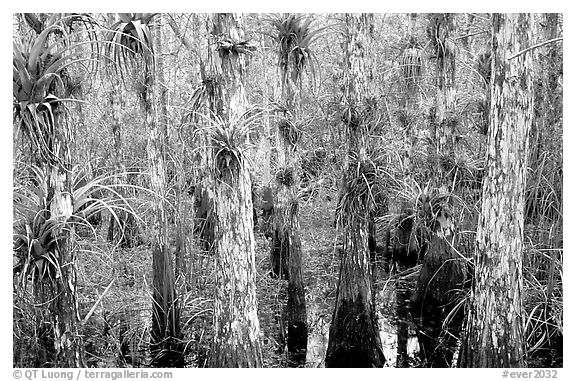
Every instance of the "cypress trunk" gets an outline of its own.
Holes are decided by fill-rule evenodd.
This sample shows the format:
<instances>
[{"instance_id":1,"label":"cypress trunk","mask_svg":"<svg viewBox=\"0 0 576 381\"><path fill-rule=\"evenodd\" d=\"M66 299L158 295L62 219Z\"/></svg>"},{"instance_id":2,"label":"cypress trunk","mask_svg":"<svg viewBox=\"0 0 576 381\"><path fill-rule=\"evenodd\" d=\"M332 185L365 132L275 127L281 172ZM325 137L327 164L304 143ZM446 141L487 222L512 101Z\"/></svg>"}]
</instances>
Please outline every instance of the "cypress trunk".
<instances>
[{"instance_id":1,"label":"cypress trunk","mask_svg":"<svg viewBox=\"0 0 576 381\"><path fill-rule=\"evenodd\" d=\"M68 222L73 212L71 159L70 150L70 137L66 125L66 116L58 109L54 114L54 124L56 135L54 140L59 147L59 156L60 162L43 162L47 178L46 185L46 193L49 204L49 218L61 224L52 231L52 235L56 240L56 264L47 267L57 266L50 276L42 275L38 278L40 284L35 285L37 305L48 310L48 314L41 313L36 316L44 316L51 323L51 327L47 327L46 320L39 325L39 340L45 348L47 362L55 367L70 368L85 367L83 339L79 332L79 321L76 285L74 226Z\"/></svg>"},{"instance_id":2,"label":"cypress trunk","mask_svg":"<svg viewBox=\"0 0 576 381\"><path fill-rule=\"evenodd\" d=\"M528 132L532 122L533 96L531 71L532 67L531 51L510 60L512 55L531 45L532 14L493 14L493 37L491 95L491 110L487 162L487 174L484 182L481 212L477 235L477 249L475 259L475 275L466 335L460 356L460 365L464 367L524 367L526 363L525 356L524 319L522 303L522 282L524 211L524 196L526 173L526 158L528 142Z\"/></svg>"},{"instance_id":3,"label":"cypress trunk","mask_svg":"<svg viewBox=\"0 0 576 381\"><path fill-rule=\"evenodd\" d=\"M78 330L79 321L76 288L74 233L74 227L64 222L72 215L71 180L71 171L56 164L50 164L48 168L48 199L53 201L50 204L50 217L61 221L66 224L58 231L53 233L58 236L59 272L60 276L56 281L52 288L53 295L43 303L49 303L54 332L55 366L65 368L76 368L85 366L83 342ZM65 163L70 163L68 156Z\"/></svg>"},{"instance_id":4,"label":"cypress trunk","mask_svg":"<svg viewBox=\"0 0 576 381\"><path fill-rule=\"evenodd\" d=\"M341 256L341 266L336 303L329 334L329 339L325 362L326 367L381 367L386 363L381 347L380 339L372 295L373 291L371 278L368 242L368 230L367 221L360 216L351 215L349 221L344 227L344 247Z\"/></svg>"},{"instance_id":5,"label":"cypress trunk","mask_svg":"<svg viewBox=\"0 0 576 381\"><path fill-rule=\"evenodd\" d=\"M418 338L421 356L425 366L434 367L451 367L464 317L463 309L459 308L456 313L453 312L462 297L459 292L463 289L465 278L465 269L445 236L434 234L430 239L417 282L411 305L411 314L418 329ZM448 314L451 314L450 319L446 321Z\"/></svg>"},{"instance_id":6,"label":"cypress trunk","mask_svg":"<svg viewBox=\"0 0 576 381\"><path fill-rule=\"evenodd\" d=\"M455 77L456 50L454 14L431 14L429 22L428 33L434 53L436 76L436 89L435 104L430 111L431 119L431 135L434 139L435 145L433 153L434 163L433 173L435 174L434 179L437 185L443 184L447 186L451 186L446 177L454 160L455 139L454 141L455 128L458 122L455 111L456 91Z\"/></svg>"},{"instance_id":7,"label":"cypress trunk","mask_svg":"<svg viewBox=\"0 0 576 381\"><path fill-rule=\"evenodd\" d=\"M179 321L179 309L175 286L173 264L169 253L166 208L165 204L166 182L165 146L166 142L166 127L164 121L159 118L158 108L163 101L159 87L162 81L161 34L161 16L158 16L160 23L154 33L154 47L156 67L154 72L149 61L145 64L144 81L145 95L143 105L146 117L147 138L147 150L151 189L154 193L154 229L152 261L153 279L152 291L153 309L150 350L152 357L152 366L159 367L183 367L184 361Z\"/></svg>"},{"instance_id":8,"label":"cypress trunk","mask_svg":"<svg viewBox=\"0 0 576 381\"><path fill-rule=\"evenodd\" d=\"M405 182L413 181L414 173L414 158L416 149L417 115L418 100L416 96L423 76L423 54L416 38L416 25L418 14L412 13L406 15L408 24L408 36L404 50L400 58L400 63L403 81L401 89L402 93L399 100L399 113L398 122L403 133L403 143L402 154ZM395 199L390 208L398 214L396 226L391 237L392 259L400 272L416 264L419 254L414 241L412 228L413 224L412 209L411 203L404 200ZM396 291L397 339L398 339L396 367L408 367L408 328L410 320L408 303L411 297L412 291L405 282L396 282Z\"/></svg>"},{"instance_id":9,"label":"cypress trunk","mask_svg":"<svg viewBox=\"0 0 576 381\"><path fill-rule=\"evenodd\" d=\"M262 367L262 357L257 309L256 289L254 281L256 274L254 251L253 223L251 218L252 206L250 180L249 172L244 163L239 163L236 167L225 169L216 184L215 204L216 222L215 226L216 258L216 290L214 306L214 323L215 335L212 348L211 367Z\"/></svg>"},{"instance_id":10,"label":"cypress trunk","mask_svg":"<svg viewBox=\"0 0 576 381\"><path fill-rule=\"evenodd\" d=\"M108 95L108 104L112 134L114 145L112 154L115 169L122 174L119 176L115 176L112 180L116 183L126 184L135 176L123 174L126 170L123 163L123 158L124 154L123 150L122 137L123 133L121 112L125 106L120 85L115 78L110 79L111 85ZM117 243L122 247L130 248L138 246L141 242L139 228L136 219L133 214L124 210L124 208L119 208L115 211L116 217L113 215L110 216L107 234L107 240L112 243ZM133 192L133 190L126 190L119 186L116 190L120 196L126 197L128 192ZM114 18L112 14L108 14L108 21L109 25L114 25Z\"/></svg>"},{"instance_id":11,"label":"cypress trunk","mask_svg":"<svg viewBox=\"0 0 576 381\"><path fill-rule=\"evenodd\" d=\"M280 65L281 104L286 108L277 125L278 171L276 175L275 203L273 209L274 230L272 236L271 257L272 272L275 276L288 280L288 299L286 307L288 356L290 366L299 366L304 364L306 357L308 334L304 284L302 274L302 256L300 238L299 209L298 191L300 186L300 172L299 155L297 149L302 132L299 128L300 121L297 117L300 113L301 80L303 73L302 64L299 59L290 49L296 49L296 45L279 47L279 54L286 60L284 65ZM288 41L294 44L299 44L293 37L288 37ZM300 25L300 21L294 21L293 27Z\"/></svg>"},{"instance_id":12,"label":"cypress trunk","mask_svg":"<svg viewBox=\"0 0 576 381\"><path fill-rule=\"evenodd\" d=\"M464 275L464 268L457 253L453 250L449 242L453 242L454 230L451 220L451 213L448 205L444 205L438 216L431 216L432 224L426 252L416 286L411 309L417 328L422 358L426 367L450 367L464 315L460 310L451 316L450 320L445 324L445 320L458 303L457 291L463 289ZM434 185L438 188L451 189L452 183L448 175L454 162L455 143L454 133L457 122L455 111L456 90L455 81L455 30L453 14L432 14L429 19L428 32L433 47L436 64L436 101L431 111L431 134L434 138L434 146L430 153Z\"/></svg>"},{"instance_id":13,"label":"cypress trunk","mask_svg":"<svg viewBox=\"0 0 576 381\"><path fill-rule=\"evenodd\" d=\"M299 366L305 363L306 357L308 334L305 293L302 273L301 244L299 234L298 207L298 202L293 200L288 217L288 223L290 227L290 234L287 238L289 245L288 267L289 271L287 311L287 341L289 361L289 366ZM295 194L292 199L296 198Z\"/></svg>"},{"instance_id":14,"label":"cypress trunk","mask_svg":"<svg viewBox=\"0 0 576 381\"><path fill-rule=\"evenodd\" d=\"M225 137L213 135L212 140L217 145L211 152L210 159L213 164L212 182L214 189L214 234L216 265L216 277L214 311L214 336L210 361L212 367L262 367L262 359L255 282L256 272L254 244L252 190L248 164L244 156L244 135L237 140L224 142ZM227 129L241 129L247 107L244 89L245 58L243 53L227 50L220 37L225 36L233 41L242 41L244 37L240 15L224 14L215 14L208 24L214 40L208 48L207 64L208 74L215 82L209 101L209 106L213 113L219 116L225 124L220 127ZM223 143L228 144L228 150L221 149Z\"/></svg>"},{"instance_id":15,"label":"cypress trunk","mask_svg":"<svg viewBox=\"0 0 576 381\"><path fill-rule=\"evenodd\" d=\"M369 38L370 18L367 14L346 14L346 72L348 77L346 93L349 109L342 118L346 125L348 154L338 209L338 220L343 232L344 241L341 262L336 302L329 333L329 339L325 362L327 367L382 367L386 362L382 351L374 303L369 243L371 219L374 207L372 198L365 194L371 194L375 175L373 167L367 160L368 138L368 124L364 119L368 88L366 73L367 68L365 54Z\"/></svg>"}]
</instances>

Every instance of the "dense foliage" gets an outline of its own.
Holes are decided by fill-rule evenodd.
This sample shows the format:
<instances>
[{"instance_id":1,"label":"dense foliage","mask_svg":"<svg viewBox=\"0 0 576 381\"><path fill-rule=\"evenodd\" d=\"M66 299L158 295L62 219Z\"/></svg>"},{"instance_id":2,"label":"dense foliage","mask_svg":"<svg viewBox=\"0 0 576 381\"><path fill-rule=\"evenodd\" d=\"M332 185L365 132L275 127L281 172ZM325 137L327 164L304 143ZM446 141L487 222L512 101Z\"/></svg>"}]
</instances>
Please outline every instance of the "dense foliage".
<instances>
[{"instance_id":1,"label":"dense foliage","mask_svg":"<svg viewBox=\"0 0 576 381\"><path fill-rule=\"evenodd\" d=\"M250 171L256 260L255 278L264 367L287 366L285 312L288 280L270 276L270 183L296 184L308 331L307 367L323 366L338 283L339 256L345 246L341 230L353 215L373 218L371 261L375 305L384 355L388 365L429 366L414 344L421 339L413 312L402 309L403 298L421 298L418 277L428 273L430 282L453 277L460 279L437 325L442 344L457 332L469 302L488 139L492 40L489 14L454 14L451 38L445 37L440 15L371 14L369 33L371 41L364 54L369 65L363 104L350 104L346 46L346 15L243 15L243 39L211 34L207 14L14 14L13 40L13 296L14 367L39 367L57 365L52 343L58 332L39 305L61 285L61 269L72 263L60 263L64 237L72 252L79 336L83 336L83 365L98 367L146 366L154 362L152 315L157 314L152 299L154 237L159 236L157 221L165 221L166 260L173 264L173 301L165 302L179 321L172 337L182 359L178 366L208 367L213 335L215 261L210 182L226 169L245 162ZM535 15L534 43L553 41L533 49L534 109L527 159L523 253L523 299L528 365L539 367L562 366L563 310L563 119L562 15ZM219 114L226 90L218 86L218 74L209 67L213 55L232 66L242 56L246 112L229 119ZM71 206L65 219L55 217L50 168L62 168L70 174ZM454 58L454 105L445 119L438 117L438 69ZM439 230L451 231L450 245L458 269L432 271L426 255L440 244L431 237ZM155 123L161 146L156 154L165 163L158 178L150 168L150 123ZM347 129L359 127L365 128L363 160L350 156ZM297 167L285 167L277 133L298 150ZM441 125L451 128L450 155L439 151L435 131ZM407 357L397 363L396 351L402 348L397 327L405 327ZM298 101L286 102L281 89L289 81ZM356 159L355 172L342 176Z\"/></svg>"}]
</instances>

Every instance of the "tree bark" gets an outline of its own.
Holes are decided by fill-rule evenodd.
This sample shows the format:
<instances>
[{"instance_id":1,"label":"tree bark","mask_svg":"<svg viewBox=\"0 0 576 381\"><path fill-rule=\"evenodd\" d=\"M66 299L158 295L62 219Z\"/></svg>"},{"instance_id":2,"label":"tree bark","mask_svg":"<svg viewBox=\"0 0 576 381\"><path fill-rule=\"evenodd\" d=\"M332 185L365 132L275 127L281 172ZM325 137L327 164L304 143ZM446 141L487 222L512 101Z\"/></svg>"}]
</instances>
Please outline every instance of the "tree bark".
<instances>
[{"instance_id":1,"label":"tree bark","mask_svg":"<svg viewBox=\"0 0 576 381\"><path fill-rule=\"evenodd\" d=\"M422 77L423 67L422 50L418 45L416 37L417 13L406 14L408 23L407 44L400 63L403 73L403 83L402 92L399 102L400 114L399 123L403 133L402 162L405 181L412 181L414 174L414 157L416 149L417 116L418 102L416 96ZM397 224L392 239L392 258L397 267L401 271L416 264L418 259L418 254L412 232L413 221L411 204L404 200L396 200L392 203L392 207L398 214ZM408 327L410 319L408 303L412 292L404 282L397 282L396 289L397 337L398 341L396 367L408 367Z\"/></svg>"},{"instance_id":2,"label":"tree bark","mask_svg":"<svg viewBox=\"0 0 576 381\"><path fill-rule=\"evenodd\" d=\"M183 350L180 340L179 309L175 286L173 264L169 253L165 196L166 198L165 159L166 129L164 117L161 119L157 108L161 107L162 59L162 18L160 14L157 18L159 24L154 31L153 48L156 67L153 71L150 63L145 66L144 81L146 96L143 104L146 117L147 141L147 150L151 187L155 199L153 213L154 236L152 241L153 253L152 259L153 281L153 310L150 348L152 357L152 366L159 367L182 367L184 363Z\"/></svg>"},{"instance_id":3,"label":"tree bark","mask_svg":"<svg viewBox=\"0 0 576 381\"><path fill-rule=\"evenodd\" d=\"M284 218L284 220L289 228L284 239L288 246L288 268L289 270L287 312L287 341L289 361L289 366L300 366L305 364L308 338L308 333L305 292L302 273L301 246L299 231L300 227L298 217L298 203L296 194L293 194L288 197L292 202ZM296 193L298 188L293 188L289 191Z\"/></svg>"},{"instance_id":4,"label":"tree bark","mask_svg":"<svg viewBox=\"0 0 576 381\"><path fill-rule=\"evenodd\" d=\"M255 281L256 271L252 212L251 181L247 164L242 155L234 156L215 147L212 151L213 170L215 225L216 279L214 309L214 328L215 332L211 355L211 367L262 367L262 361ZM212 111L223 119L227 129L241 128L236 123L241 123L247 108L244 87L245 58L243 53L224 50L219 44L218 38L226 37L234 41L240 41L244 39L240 16L228 14L214 14L208 25L212 38L212 43L209 47L207 73L215 82L210 106ZM244 147L238 146L233 148L242 151Z\"/></svg>"},{"instance_id":5,"label":"tree bark","mask_svg":"<svg viewBox=\"0 0 576 381\"><path fill-rule=\"evenodd\" d=\"M344 247L341 256L341 264L336 303L329 334L329 338L325 361L326 367L383 367L385 361L381 346L372 295L373 291L370 271L367 226L366 217L351 215L349 221L344 227Z\"/></svg>"},{"instance_id":6,"label":"tree bark","mask_svg":"<svg viewBox=\"0 0 576 381\"><path fill-rule=\"evenodd\" d=\"M452 366L453 358L457 345L457 340L460 335L464 314L461 308L455 314L454 309L458 304L460 295L459 291L463 289L465 278L465 267L445 236L437 232L432 234L418 279L411 304L411 314L418 329L417 335L420 346L420 353L425 366L446 368ZM451 314L449 321L445 319Z\"/></svg>"},{"instance_id":7,"label":"tree bark","mask_svg":"<svg viewBox=\"0 0 576 381\"><path fill-rule=\"evenodd\" d=\"M278 172L276 176L275 202L273 208L273 220L274 230L272 235L271 252L270 256L273 274L288 281L288 299L286 307L287 329L287 339L289 362L289 366L299 366L305 364L308 336L307 320L304 285L302 275L302 258L300 238L299 209L298 191L300 186L300 171L298 145L302 133L299 129L300 119L301 88L300 84L303 74L303 69L296 61L295 55L290 51L287 65L280 67L280 77L281 101L284 111L280 117L277 130ZM279 46L279 54L285 54L287 47ZM296 48L296 46L291 46L287 49Z\"/></svg>"},{"instance_id":8,"label":"tree bark","mask_svg":"<svg viewBox=\"0 0 576 381\"><path fill-rule=\"evenodd\" d=\"M423 266L420 272L412 301L411 312L417 327L422 358L427 367L450 367L461 325L464 315L460 313L454 314L448 323L444 324L447 316L457 305L457 290L462 289L465 278L465 269L459 257L450 244L454 237L454 228L449 204L444 205L437 215L431 216L430 235L428 239L427 252L423 259ZM455 64L456 60L454 14L432 14L429 21L429 34L431 45L435 47L436 73L436 102L431 111L431 133L435 143L430 162L434 164L432 182L435 187L448 191L452 186L449 174L454 162L454 131L457 121L455 110L456 85L455 80Z\"/></svg>"},{"instance_id":9,"label":"tree bark","mask_svg":"<svg viewBox=\"0 0 576 381\"><path fill-rule=\"evenodd\" d=\"M475 258L475 276L466 334L460 357L462 367L525 367L524 312L522 306L522 282L524 211L524 199L528 138L528 132L531 125L533 108L532 61L531 53L509 60L510 56L531 44L532 14L493 14L493 52L491 91L491 115L487 159L487 175L484 182L482 206L477 236L477 250Z\"/></svg>"},{"instance_id":10,"label":"tree bark","mask_svg":"<svg viewBox=\"0 0 576 381\"><path fill-rule=\"evenodd\" d=\"M280 118L276 132L276 141L278 156L278 167L282 176L277 176L274 209L274 229L271 256L272 270L275 275L284 279L290 279L289 256L292 251L288 237L292 235L299 235L299 231L292 232L291 220L298 219L297 215L289 215L293 212L297 212L298 208L292 208L293 203L298 203L297 194L300 170L299 165L297 147L301 132L298 128L300 108L300 97L298 93L298 86L302 73L294 61L294 57L290 53L289 64L280 69L281 104L285 109ZM292 261L295 266L297 261Z\"/></svg>"},{"instance_id":11,"label":"tree bark","mask_svg":"<svg viewBox=\"0 0 576 381\"><path fill-rule=\"evenodd\" d=\"M421 55L421 50L417 44L416 36L416 24L418 13L412 13L407 15L408 20L408 43L403 54L405 57L400 63L404 72L408 69L409 76L404 76L404 86L402 95L399 100L400 112L399 122L403 132L403 165L405 176L411 176L413 172L413 160L417 141L415 132L417 120L416 116L417 108L417 101L415 97L417 91L420 87L419 83L422 79L423 62Z\"/></svg>"},{"instance_id":12,"label":"tree bark","mask_svg":"<svg viewBox=\"0 0 576 381\"><path fill-rule=\"evenodd\" d=\"M53 295L49 298L51 309L51 316L53 320L55 356L54 365L58 367L69 368L85 367L83 341L78 330L78 308L76 290L75 252L73 227L67 223L59 232L55 232L58 236L59 270L60 277L56 282ZM49 193L53 192L50 207L50 216L64 223L72 215L72 207L70 170L54 165L49 165L48 175Z\"/></svg>"},{"instance_id":13,"label":"tree bark","mask_svg":"<svg viewBox=\"0 0 576 381\"><path fill-rule=\"evenodd\" d=\"M250 176L243 162L239 168L229 170L217 180L215 204L216 220L215 232L216 236L216 290L214 308L214 324L215 334L212 350L211 366L216 367L262 367L262 362L256 293L254 280L256 273L254 251L253 225L251 216L252 204L250 193Z\"/></svg>"},{"instance_id":14,"label":"tree bark","mask_svg":"<svg viewBox=\"0 0 576 381\"><path fill-rule=\"evenodd\" d=\"M454 159L455 140L454 139L455 129L458 122L455 111L456 91L456 64L455 15L448 13L444 14L431 14L428 29L434 52L436 64L436 89L435 104L430 112L432 117L431 126L431 134L434 138L435 146L434 156L435 160L434 177L437 186L443 185L448 186L447 176Z\"/></svg>"},{"instance_id":15,"label":"tree bark","mask_svg":"<svg viewBox=\"0 0 576 381\"><path fill-rule=\"evenodd\" d=\"M108 95L108 104L110 115L110 122L114 144L113 153L112 152L115 169L121 174L112 180L117 184L128 184L134 176L125 174L126 169L123 163L123 158L124 154L122 140L123 133L122 122L122 110L125 106L120 83L114 78L110 78L111 85ZM107 240L112 243L120 245L121 247L132 248L137 246L141 243L139 227L135 216L131 213L119 208L115 212L117 216L111 215L110 217L107 235ZM115 190L123 197L135 191L129 189L125 190L122 186ZM108 14L108 21L109 25L113 25L115 21L113 14Z\"/></svg>"},{"instance_id":16,"label":"tree bark","mask_svg":"<svg viewBox=\"0 0 576 381\"><path fill-rule=\"evenodd\" d=\"M346 69L347 75L346 94L349 110L343 119L346 123L348 152L347 167L343 176L343 185L340 202L341 216L338 221L342 224L344 239L336 303L330 328L328 345L325 362L327 367L382 367L386 362L382 351L374 304L369 245L369 222L373 206L367 197L358 198L352 185L359 175L365 180L367 173L360 168L366 168L367 150L367 124L364 118L368 91L365 54L368 43L371 19L365 14L346 14Z\"/></svg>"},{"instance_id":17,"label":"tree bark","mask_svg":"<svg viewBox=\"0 0 576 381\"><path fill-rule=\"evenodd\" d=\"M61 110L56 110L54 117L54 124L57 135L54 140L58 146L60 163L44 163L47 176L47 200L49 200L49 217L59 222L61 226L52 233L57 239L57 272L54 276L55 280L40 280L46 284L40 286L41 298L39 305L48 306L54 336L53 351L48 349L47 353L54 353L54 358L50 359L55 367L76 368L85 366L83 340L78 330L79 322L76 286L74 227L68 221L73 212L71 158L70 152L71 138L66 126L66 117Z\"/></svg>"},{"instance_id":18,"label":"tree bark","mask_svg":"<svg viewBox=\"0 0 576 381\"><path fill-rule=\"evenodd\" d=\"M26 262L31 265L28 272L22 272L22 289L26 292L28 277L31 276L34 282L31 287L33 300L32 308L36 319L33 341L42 348L39 354L42 360L33 359L35 365L68 368L85 367L85 354L83 337L79 331L79 325L75 255L77 249L75 241L74 225L71 220L73 212L72 171L73 134L69 115L63 100L68 89L49 84L44 86L37 86L50 75L45 73L45 68L29 68L28 81L33 81L33 88L17 101L27 101L27 111L37 113L32 119L25 117L22 110L15 110L14 121L20 118L19 123L29 132L32 160L45 177L38 186L42 188L38 195L39 207L33 221L26 221L27 235L31 229L28 225L34 225L42 220L40 236L34 237L33 251L39 253L28 252ZM50 47L46 48L45 41L33 40L34 52L24 52L30 55L37 53L46 56L51 49L58 50L68 66L71 59L63 45L52 40ZM24 14L23 18L38 35L46 32L47 14L42 13L37 16L33 14ZM50 102L50 106L42 104L49 95L58 99ZM15 72L15 85L19 75ZM37 139L41 136L41 144Z\"/></svg>"}]
</instances>

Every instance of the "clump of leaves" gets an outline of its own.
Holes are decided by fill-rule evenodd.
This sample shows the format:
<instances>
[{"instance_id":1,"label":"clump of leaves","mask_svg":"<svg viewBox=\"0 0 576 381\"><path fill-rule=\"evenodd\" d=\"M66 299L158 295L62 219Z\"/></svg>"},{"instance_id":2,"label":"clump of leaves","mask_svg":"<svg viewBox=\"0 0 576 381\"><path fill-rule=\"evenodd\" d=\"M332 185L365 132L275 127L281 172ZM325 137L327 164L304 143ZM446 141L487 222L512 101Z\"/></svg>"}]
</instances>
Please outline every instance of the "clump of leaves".
<instances>
[{"instance_id":1,"label":"clump of leaves","mask_svg":"<svg viewBox=\"0 0 576 381\"><path fill-rule=\"evenodd\" d=\"M58 272L59 244L74 227L90 228L96 236L94 228L90 222L91 218L105 211L109 213L118 221L117 211L121 210L125 212L135 214L129 203L120 194L114 187L126 186L119 183L112 187L106 183L114 176L102 176L86 181L76 168L74 172L78 175L73 181L73 189L72 196L73 204L72 215L67 219L51 216L49 208L50 203L48 187L48 176L44 169L32 166L26 169L29 175L16 178L13 195L14 199L14 252L17 262L14 272L20 272L25 278L31 276L33 280L39 276L43 278L47 276L53 277ZM103 196L104 192L111 196Z\"/></svg>"},{"instance_id":2,"label":"clump of leaves","mask_svg":"<svg viewBox=\"0 0 576 381\"><path fill-rule=\"evenodd\" d=\"M287 168L281 168L277 171L275 176L278 183L287 187L290 187L294 182L294 173L293 168L289 167L285 167Z\"/></svg>"},{"instance_id":3,"label":"clump of leaves","mask_svg":"<svg viewBox=\"0 0 576 381\"><path fill-rule=\"evenodd\" d=\"M377 100L373 97L368 97L361 102L355 104L351 102L345 106L345 108L341 116L341 121L348 127L349 131L353 132L361 125L366 129L373 132L382 126L382 119L381 112L378 111Z\"/></svg>"},{"instance_id":4,"label":"clump of leaves","mask_svg":"<svg viewBox=\"0 0 576 381\"><path fill-rule=\"evenodd\" d=\"M63 235L65 226L63 220L50 218L49 203L45 173L41 169L32 167L30 171L31 175L26 184L16 184L13 194L14 212L14 224L13 245L14 255L17 261L13 270L14 274L20 273L23 283L30 279L33 284L37 281L45 279L56 279L59 268L58 243L66 236Z\"/></svg>"},{"instance_id":5,"label":"clump of leaves","mask_svg":"<svg viewBox=\"0 0 576 381\"><path fill-rule=\"evenodd\" d=\"M351 106L345 109L341 117L342 122L346 125L352 130L354 130L359 126L360 126L362 118L360 114L355 107Z\"/></svg>"},{"instance_id":6,"label":"clump of leaves","mask_svg":"<svg viewBox=\"0 0 576 381\"><path fill-rule=\"evenodd\" d=\"M484 173L483 159L475 158L468 155L456 155L453 162L453 167L450 169L453 176L453 189L463 188L470 190L477 189L481 190Z\"/></svg>"},{"instance_id":7,"label":"clump of leaves","mask_svg":"<svg viewBox=\"0 0 576 381\"><path fill-rule=\"evenodd\" d=\"M251 55L257 49L255 45L251 44L249 40L236 41L229 37L222 37L217 40L217 48L221 55L226 55L233 54L231 55L247 54Z\"/></svg>"},{"instance_id":8,"label":"clump of leaves","mask_svg":"<svg viewBox=\"0 0 576 381\"><path fill-rule=\"evenodd\" d=\"M374 162L370 160L356 160L355 162L351 162L345 175L343 191L336 210L336 218L338 226L343 226L350 216L355 215L360 216L365 219L371 211L376 207L375 195L378 185L378 175L377 168Z\"/></svg>"},{"instance_id":9,"label":"clump of leaves","mask_svg":"<svg viewBox=\"0 0 576 381\"><path fill-rule=\"evenodd\" d=\"M29 223L24 224L17 227L14 236L14 250L18 263L14 269L14 273L21 273L25 277L29 277L33 284L37 280L47 279L55 279L59 268L58 257L58 243L62 238L58 232L62 230L62 223L56 220L47 218L48 212L46 209L38 212Z\"/></svg>"},{"instance_id":10,"label":"clump of leaves","mask_svg":"<svg viewBox=\"0 0 576 381\"><path fill-rule=\"evenodd\" d=\"M313 60L317 60L311 48L312 45L321 34L324 28L315 28L312 24L314 20L311 15L306 16L295 14L286 14L282 15L272 15L268 19L275 32L263 32L272 38L278 45L278 64L283 74L283 82L286 82L288 73L292 72L292 81L296 82L300 79L305 67L309 65L313 77L315 77L314 64L307 65Z\"/></svg>"},{"instance_id":11,"label":"clump of leaves","mask_svg":"<svg viewBox=\"0 0 576 381\"><path fill-rule=\"evenodd\" d=\"M250 159L246 154L246 144L247 138L253 129L261 113L254 113L254 109L250 109L238 117L234 117L230 119L226 119L214 114L210 117L198 114L208 122L204 129L209 136L212 143L212 147L214 160L214 168L212 168L219 177L228 170L232 172L239 168L241 164Z\"/></svg>"},{"instance_id":12,"label":"clump of leaves","mask_svg":"<svg viewBox=\"0 0 576 381\"><path fill-rule=\"evenodd\" d=\"M418 197L415 210L416 218L420 225L429 232L439 232L443 233L447 236L453 231L454 225L452 214L452 205L454 199L459 199L459 197L443 188L440 189L426 190Z\"/></svg>"},{"instance_id":13,"label":"clump of leaves","mask_svg":"<svg viewBox=\"0 0 576 381\"><path fill-rule=\"evenodd\" d=\"M205 99L211 100L215 100L219 98L219 95L217 93L219 86L216 85L218 80L216 76L205 76L202 80L200 84L195 88L187 103L188 104L187 111L184 115L183 120L184 123L189 123L194 121L196 113L200 108Z\"/></svg>"},{"instance_id":14,"label":"clump of leaves","mask_svg":"<svg viewBox=\"0 0 576 381\"><path fill-rule=\"evenodd\" d=\"M283 139L291 145L296 146L301 137L302 133L301 129L300 129L292 122L288 119L284 118L278 122L278 129Z\"/></svg>"},{"instance_id":15,"label":"clump of leaves","mask_svg":"<svg viewBox=\"0 0 576 381\"><path fill-rule=\"evenodd\" d=\"M146 68L152 66L154 57L153 50L152 37L149 25L152 19L158 13L119 13L120 20L116 22L110 27L108 51L109 55L116 65L115 67L124 68L128 68L133 63L137 56L143 56Z\"/></svg>"},{"instance_id":16,"label":"clump of leaves","mask_svg":"<svg viewBox=\"0 0 576 381\"><path fill-rule=\"evenodd\" d=\"M58 136L60 132L57 125L55 112L62 103L62 97L71 92L69 88L75 82L70 80L68 69L70 65L78 64L91 60L85 56L84 44L93 44L93 41L73 43L65 28L55 22L44 29L37 36L19 39L15 39L13 46L13 97L14 101L13 112L15 128L23 130L32 143L41 159L50 163L58 163L60 160L57 154L59 141Z\"/></svg>"},{"instance_id":17,"label":"clump of leaves","mask_svg":"<svg viewBox=\"0 0 576 381\"><path fill-rule=\"evenodd\" d=\"M446 187L434 188L427 186L423 188L413 179L407 179L400 181L395 180L392 187L391 193L395 193L400 202L405 206L400 213L391 213L378 219L379 222L386 223L391 230L395 230L408 220L411 222L411 236L416 239L419 247L426 245L433 234L448 236L454 232L454 226L459 224L454 221L455 217L464 214L457 210L457 205L466 209L466 205L460 197L453 192L449 192Z\"/></svg>"}]
</instances>

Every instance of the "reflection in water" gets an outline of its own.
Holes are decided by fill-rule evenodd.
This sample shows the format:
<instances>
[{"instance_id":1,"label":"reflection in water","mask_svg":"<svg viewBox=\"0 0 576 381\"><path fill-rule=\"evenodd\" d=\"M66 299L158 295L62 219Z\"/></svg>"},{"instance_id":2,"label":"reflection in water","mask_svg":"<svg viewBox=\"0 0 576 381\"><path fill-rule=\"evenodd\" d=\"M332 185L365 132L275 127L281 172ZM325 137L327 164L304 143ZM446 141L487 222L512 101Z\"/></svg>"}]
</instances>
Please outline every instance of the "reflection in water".
<instances>
[{"instance_id":1,"label":"reflection in water","mask_svg":"<svg viewBox=\"0 0 576 381\"><path fill-rule=\"evenodd\" d=\"M382 343L384 355L386 357L387 365L391 367L396 366L397 352L397 329L387 318L379 314L378 319L379 321L380 335ZM409 332L410 336L408 337L407 350L408 357L413 358L417 356L419 349L418 341L413 332Z\"/></svg>"},{"instance_id":2,"label":"reflection in water","mask_svg":"<svg viewBox=\"0 0 576 381\"><path fill-rule=\"evenodd\" d=\"M377 293L376 297L378 321L381 341L382 341L382 349L387 362L387 366L393 367L396 365L397 343L397 326L393 323L394 319L395 292L392 286L385 289ZM324 367L324 359L328 344L328 340L331 317L321 310L317 303L310 303L308 306L308 317L310 324L306 361L306 367L311 368ZM407 349L408 357L413 359L418 356L419 349L419 345L414 331L410 326Z\"/></svg>"}]
</instances>

